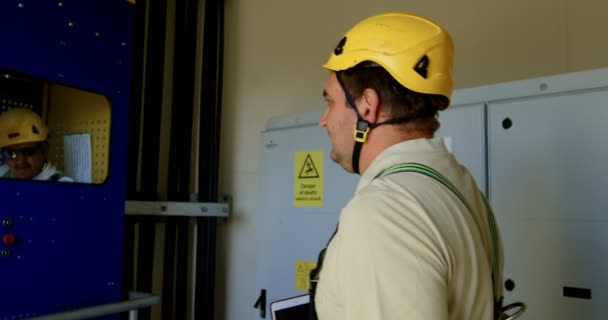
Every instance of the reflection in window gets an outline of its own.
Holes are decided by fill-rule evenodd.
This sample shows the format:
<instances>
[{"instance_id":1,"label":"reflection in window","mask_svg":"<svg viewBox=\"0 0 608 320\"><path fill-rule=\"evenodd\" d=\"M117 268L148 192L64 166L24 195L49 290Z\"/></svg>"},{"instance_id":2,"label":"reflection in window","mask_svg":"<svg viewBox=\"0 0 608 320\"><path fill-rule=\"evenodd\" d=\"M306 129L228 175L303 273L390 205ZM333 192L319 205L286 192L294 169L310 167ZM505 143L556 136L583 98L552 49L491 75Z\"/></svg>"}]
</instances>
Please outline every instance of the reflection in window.
<instances>
[{"instance_id":1,"label":"reflection in window","mask_svg":"<svg viewBox=\"0 0 608 320\"><path fill-rule=\"evenodd\" d=\"M103 183L108 175L110 116L110 105L108 100L102 95L1 70L3 76L0 81L0 178L89 183Z\"/></svg>"}]
</instances>

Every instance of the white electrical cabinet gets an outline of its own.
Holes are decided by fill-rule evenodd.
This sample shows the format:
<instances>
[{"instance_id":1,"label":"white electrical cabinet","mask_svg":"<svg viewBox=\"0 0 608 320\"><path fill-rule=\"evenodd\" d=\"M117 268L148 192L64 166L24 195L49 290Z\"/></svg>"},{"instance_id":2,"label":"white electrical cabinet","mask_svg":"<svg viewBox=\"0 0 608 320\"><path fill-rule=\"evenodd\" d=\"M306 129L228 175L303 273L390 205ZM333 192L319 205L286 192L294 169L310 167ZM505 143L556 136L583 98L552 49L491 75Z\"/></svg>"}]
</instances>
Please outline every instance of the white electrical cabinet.
<instances>
[{"instance_id":1,"label":"white electrical cabinet","mask_svg":"<svg viewBox=\"0 0 608 320\"><path fill-rule=\"evenodd\" d=\"M339 213L354 191L358 180L356 176L348 174L329 159L330 144L326 131L318 126L319 113L304 113L270 119L263 134L259 176L259 195L257 230L257 276L256 280L257 294L261 294L261 290L266 290L265 317L270 319L269 304L274 301L307 293L297 289L297 261L316 261L318 252L324 247L336 226ZM296 153L300 153L315 152L323 156L313 158L315 169L322 172L317 182L323 184L322 206L295 206L294 188L297 181L295 175L299 175L303 165L296 168ZM255 319L260 319L261 314L258 310Z\"/></svg>"},{"instance_id":2,"label":"white electrical cabinet","mask_svg":"<svg viewBox=\"0 0 608 320\"><path fill-rule=\"evenodd\" d=\"M474 177L481 191L486 193L486 169L485 118L486 116L484 103L460 104L455 103L446 110L439 113L440 129L436 132L436 136L442 137L448 149L453 153L460 163L467 167Z\"/></svg>"},{"instance_id":3,"label":"white electrical cabinet","mask_svg":"<svg viewBox=\"0 0 608 320\"><path fill-rule=\"evenodd\" d=\"M504 281L510 280L509 290L505 290L505 302L523 301L529 306L522 320L551 319L604 319L603 302L608 300L608 242L608 151L605 141L608 136L608 68L521 81L455 91L450 109L440 113L441 128L436 135L442 136L458 160L473 173L481 190L488 195L494 209L503 240L505 255ZM257 273L256 284L257 294L266 290L266 311L272 301L306 293L302 288L302 282L307 273L306 262L316 262L318 254L334 231L341 208L348 202L358 182L358 176L349 174L328 158L331 147L326 131L318 126L319 112L294 114L270 119L263 134L259 184ZM321 190L321 201L297 202L297 193L305 167L314 168L318 174L315 187ZM253 319L260 319L259 310Z\"/></svg>"},{"instance_id":4,"label":"white electrical cabinet","mask_svg":"<svg viewBox=\"0 0 608 320\"><path fill-rule=\"evenodd\" d=\"M603 88L551 94L523 99L511 99L489 103L489 191L505 245L505 279L513 279L516 288L508 296L509 300L523 300L529 305L524 319L607 319L604 303L608 300L608 225L608 151L606 140L608 136L608 89Z\"/></svg>"}]
</instances>

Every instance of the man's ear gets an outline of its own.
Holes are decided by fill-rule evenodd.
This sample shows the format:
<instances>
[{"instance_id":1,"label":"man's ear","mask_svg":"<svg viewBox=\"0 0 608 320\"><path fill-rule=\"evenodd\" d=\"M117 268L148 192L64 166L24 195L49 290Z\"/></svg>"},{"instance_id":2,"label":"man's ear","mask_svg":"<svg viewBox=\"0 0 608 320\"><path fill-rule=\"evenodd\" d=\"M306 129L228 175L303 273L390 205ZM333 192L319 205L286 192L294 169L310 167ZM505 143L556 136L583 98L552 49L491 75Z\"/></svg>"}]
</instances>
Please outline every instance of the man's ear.
<instances>
[{"instance_id":1,"label":"man's ear","mask_svg":"<svg viewBox=\"0 0 608 320\"><path fill-rule=\"evenodd\" d=\"M357 104L359 112L364 119L370 123L377 123L380 115L380 97L377 92L377 91L371 88L366 88L362 93L359 99L359 103Z\"/></svg>"}]
</instances>

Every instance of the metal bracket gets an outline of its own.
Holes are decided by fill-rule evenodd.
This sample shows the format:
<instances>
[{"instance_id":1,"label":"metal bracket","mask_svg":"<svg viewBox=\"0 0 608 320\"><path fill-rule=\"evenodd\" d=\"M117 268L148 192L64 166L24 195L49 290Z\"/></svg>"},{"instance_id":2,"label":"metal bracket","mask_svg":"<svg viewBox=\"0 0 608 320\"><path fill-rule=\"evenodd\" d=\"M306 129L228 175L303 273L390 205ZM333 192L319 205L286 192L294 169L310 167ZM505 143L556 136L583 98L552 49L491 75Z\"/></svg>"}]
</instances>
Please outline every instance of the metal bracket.
<instances>
[{"instance_id":1,"label":"metal bracket","mask_svg":"<svg viewBox=\"0 0 608 320\"><path fill-rule=\"evenodd\" d=\"M230 207L229 203L212 203L190 202L153 201L135 201L129 200L125 202L125 215L131 215L154 216L191 217L222 217L227 218L229 215Z\"/></svg>"}]
</instances>

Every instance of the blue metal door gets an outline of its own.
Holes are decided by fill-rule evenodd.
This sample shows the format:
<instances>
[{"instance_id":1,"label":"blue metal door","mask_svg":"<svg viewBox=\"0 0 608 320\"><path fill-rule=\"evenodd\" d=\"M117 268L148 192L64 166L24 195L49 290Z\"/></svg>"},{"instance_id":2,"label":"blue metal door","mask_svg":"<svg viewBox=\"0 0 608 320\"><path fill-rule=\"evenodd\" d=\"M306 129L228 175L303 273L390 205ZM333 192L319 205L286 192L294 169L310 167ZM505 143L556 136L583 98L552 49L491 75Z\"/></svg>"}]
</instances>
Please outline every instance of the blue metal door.
<instances>
[{"instance_id":1,"label":"blue metal door","mask_svg":"<svg viewBox=\"0 0 608 320\"><path fill-rule=\"evenodd\" d=\"M107 154L103 178L97 183L61 183L0 179L0 238L0 319L16 319L116 301L121 299L121 269L125 194L128 109L131 73L132 31L134 5L125 0L1 0L0 5L0 69L7 78L14 74L24 74L49 85L59 85L91 92L105 96L110 106L108 142L104 144ZM85 113L88 107L84 102L81 107ZM18 100L3 103L19 104Z\"/></svg>"}]
</instances>

